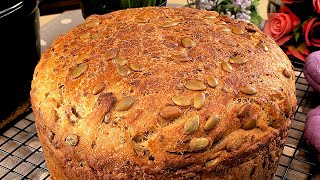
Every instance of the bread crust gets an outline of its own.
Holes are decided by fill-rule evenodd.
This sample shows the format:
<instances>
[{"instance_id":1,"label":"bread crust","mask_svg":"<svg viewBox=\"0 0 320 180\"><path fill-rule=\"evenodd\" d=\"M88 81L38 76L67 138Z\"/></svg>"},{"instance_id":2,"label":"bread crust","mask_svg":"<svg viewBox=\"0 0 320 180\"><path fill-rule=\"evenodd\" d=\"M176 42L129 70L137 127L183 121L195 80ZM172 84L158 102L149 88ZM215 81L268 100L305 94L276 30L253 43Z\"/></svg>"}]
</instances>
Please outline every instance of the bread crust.
<instances>
[{"instance_id":1,"label":"bread crust","mask_svg":"<svg viewBox=\"0 0 320 180\"><path fill-rule=\"evenodd\" d=\"M290 61L278 45L253 25L239 20L232 20L215 12L188 8L146 7L118 11L103 15L91 15L86 21L55 40L49 49L45 50L35 70L30 94L39 139L43 149L50 174L53 179L261 179L273 179L296 106L294 74ZM204 92L204 103L194 96L200 92ZM208 80L209 76L218 80L217 87ZM201 105L194 107L194 101Z\"/></svg>"}]
</instances>

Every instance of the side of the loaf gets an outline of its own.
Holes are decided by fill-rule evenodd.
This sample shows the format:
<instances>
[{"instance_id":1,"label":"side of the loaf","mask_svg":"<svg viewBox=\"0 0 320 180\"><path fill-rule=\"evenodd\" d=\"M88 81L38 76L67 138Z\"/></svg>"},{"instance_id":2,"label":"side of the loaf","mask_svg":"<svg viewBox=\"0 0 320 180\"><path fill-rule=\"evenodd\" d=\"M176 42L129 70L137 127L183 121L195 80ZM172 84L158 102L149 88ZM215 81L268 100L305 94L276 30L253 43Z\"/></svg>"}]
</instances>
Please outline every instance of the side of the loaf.
<instances>
[{"instance_id":1,"label":"side of the loaf","mask_svg":"<svg viewBox=\"0 0 320 180\"><path fill-rule=\"evenodd\" d=\"M219 15L215 12L188 8L149 7L145 8L122 10L104 15L94 15L87 18L85 22L55 40L51 47L46 50L36 68L32 82L31 99L37 130L51 176L55 179L180 179L196 178L272 179L275 172L296 106L294 74L290 61L276 43L251 24Z\"/></svg>"},{"instance_id":2,"label":"side of the loaf","mask_svg":"<svg viewBox=\"0 0 320 180\"><path fill-rule=\"evenodd\" d=\"M219 158L208 160L204 167L204 164L193 167L183 167L179 169L168 168L162 169L151 167L146 164L142 165L128 161L120 164L117 160L118 159L108 160L109 158L104 156L98 155L94 162L96 164L100 164L99 161L105 161L99 166L93 167L82 160L75 161L72 159L65 158L65 154L58 152L54 149L51 146L47 139L42 139L48 135L41 133L44 131L39 131L39 135L48 168L50 169L50 176L53 180L82 179L167 179L204 179L208 180L237 179L261 179L272 180L279 164L285 141L288 135L288 129L283 129L282 133L276 136L274 135L270 136L270 141L264 144L260 143L254 145L238 154L234 154L233 158L227 159L223 161L219 161ZM73 157L77 152L70 151L67 153L71 153ZM188 155L183 157L187 159ZM211 169L208 171L208 166Z\"/></svg>"}]
</instances>

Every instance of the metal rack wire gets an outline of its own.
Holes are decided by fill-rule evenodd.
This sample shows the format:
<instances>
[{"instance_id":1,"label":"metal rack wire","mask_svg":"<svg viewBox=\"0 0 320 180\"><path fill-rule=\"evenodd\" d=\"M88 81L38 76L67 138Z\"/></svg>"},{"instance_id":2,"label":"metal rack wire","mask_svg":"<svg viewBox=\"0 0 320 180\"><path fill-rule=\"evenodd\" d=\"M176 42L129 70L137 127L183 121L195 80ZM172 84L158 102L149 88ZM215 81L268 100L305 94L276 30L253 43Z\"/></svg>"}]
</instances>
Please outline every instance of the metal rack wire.
<instances>
[{"instance_id":1,"label":"metal rack wire","mask_svg":"<svg viewBox=\"0 0 320 180\"><path fill-rule=\"evenodd\" d=\"M303 72L303 63L293 61L293 64L295 72L296 94L297 100L297 108L295 114L295 116L289 131L289 135L284 148L282 155L280 159L280 163L278 168L274 179L287 179L291 180L302 179L314 179L315 176L320 173L316 168L317 166L315 160L314 155L306 143L304 137L304 130L306 118L308 111L317 106L319 102L316 101L320 99L318 94L314 92L312 88L308 84L304 77Z\"/></svg>"},{"instance_id":2,"label":"metal rack wire","mask_svg":"<svg viewBox=\"0 0 320 180\"><path fill-rule=\"evenodd\" d=\"M295 113L295 117L292 123L291 127L289 131L289 136L286 142L284 150L281 158L280 163L275 176L275 179L311 179L320 173L316 168L317 166L312 151L308 147L304 139L304 128L307 114L309 110L316 107L319 100L320 99L318 94L314 92L312 88L308 84L304 77L302 70L304 64L297 62L293 61L294 69L295 70L296 86L297 108Z\"/></svg>"},{"instance_id":3,"label":"metal rack wire","mask_svg":"<svg viewBox=\"0 0 320 180\"><path fill-rule=\"evenodd\" d=\"M20 119L12 126L6 129L4 133L3 131L0 136L0 179L6 180L7 179L47 179L49 175L43 156L42 150L38 140L36 129L32 112L31 108L29 108L24 117Z\"/></svg>"},{"instance_id":4,"label":"metal rack wire","mask_svg":"<svg viewBox=\"0 0 320 180\"><path fill-rule=\"evenodd\" d=\"M11 126L0 133L0 179L50 179L46 164L43 155L41 147L38 140L34 119L31 108L30 108L23 117L19 119ZM296 80L296 95L298 104L293 122L289 132L289 136L286 142L282 155L280 159L280 163L274 178L275 180L284 179L292 180L303 179L313 179L314 174L319 174L319 170L316 169L316 164L313 157L312 151L310 151L305 143L303 136L304 126L307 112L318 104L316 101L320 99L318 94L313 91L308 85L303 75L302 70L303 64L297 62L293 62Z\"/></svg>"}]
</instances>

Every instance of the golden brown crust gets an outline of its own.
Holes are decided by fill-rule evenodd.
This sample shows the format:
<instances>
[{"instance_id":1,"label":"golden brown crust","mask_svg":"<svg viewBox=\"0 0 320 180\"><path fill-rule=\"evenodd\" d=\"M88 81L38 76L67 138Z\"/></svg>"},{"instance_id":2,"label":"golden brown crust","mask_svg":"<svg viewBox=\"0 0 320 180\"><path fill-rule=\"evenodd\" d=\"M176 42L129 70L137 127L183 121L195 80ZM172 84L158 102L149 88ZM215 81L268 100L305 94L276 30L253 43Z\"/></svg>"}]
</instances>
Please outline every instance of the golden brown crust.
<instances>
[{"instance_id":1,"label":"golden brown crust","mask_svg":"<svg viewBox=\"0 0 320 180\"><path fill-rule=\"evenodd\" d=\"M277 165L296 105L294 75L290 61L276 43L251 24L221 16L215 12L187 8L149 7L147 8L123 10L104 15L92 15L82 24L56 39L50 48L45 51L35 71L32 83L31 100L36 120L37 129L51 176L55 179L65 178L74 179L171 179L206 178L210 177L238 179L248 177L253 179L264 173L267 179L272 179ZM199 92L203 92L205 96L201 95L194 96ZM251 174L242 173L249 169ZM214 84L213 77L219 82Z\"/></svg>"}]
</instances>

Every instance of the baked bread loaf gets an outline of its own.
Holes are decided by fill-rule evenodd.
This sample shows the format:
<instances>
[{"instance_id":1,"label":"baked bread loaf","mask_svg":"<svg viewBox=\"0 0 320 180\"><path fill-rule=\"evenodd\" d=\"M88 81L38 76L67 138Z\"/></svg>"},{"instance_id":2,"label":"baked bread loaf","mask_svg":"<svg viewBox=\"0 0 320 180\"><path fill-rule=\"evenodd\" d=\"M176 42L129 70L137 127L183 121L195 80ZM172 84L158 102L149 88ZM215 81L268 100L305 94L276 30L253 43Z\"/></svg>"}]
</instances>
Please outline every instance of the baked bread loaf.
<instances>
[{"instance_id":1,"label":"baked bread loaf","mask_svg":"<svg viewBox=\"0 0 320 180\"><path fill-rule=\"evenodd\" d=\"M103 15L91 15L84 22L65 34L58 37L44 53L35 70L30 94L38 134L51 177L55 179L249 179L273 179L296 106L294 74L291 63L287 57L274 41L265 35L253 25L243 21L230 19L215 12L189 8L148 7L144 8L121 10Z\"/></svg>"}]
</instances>

